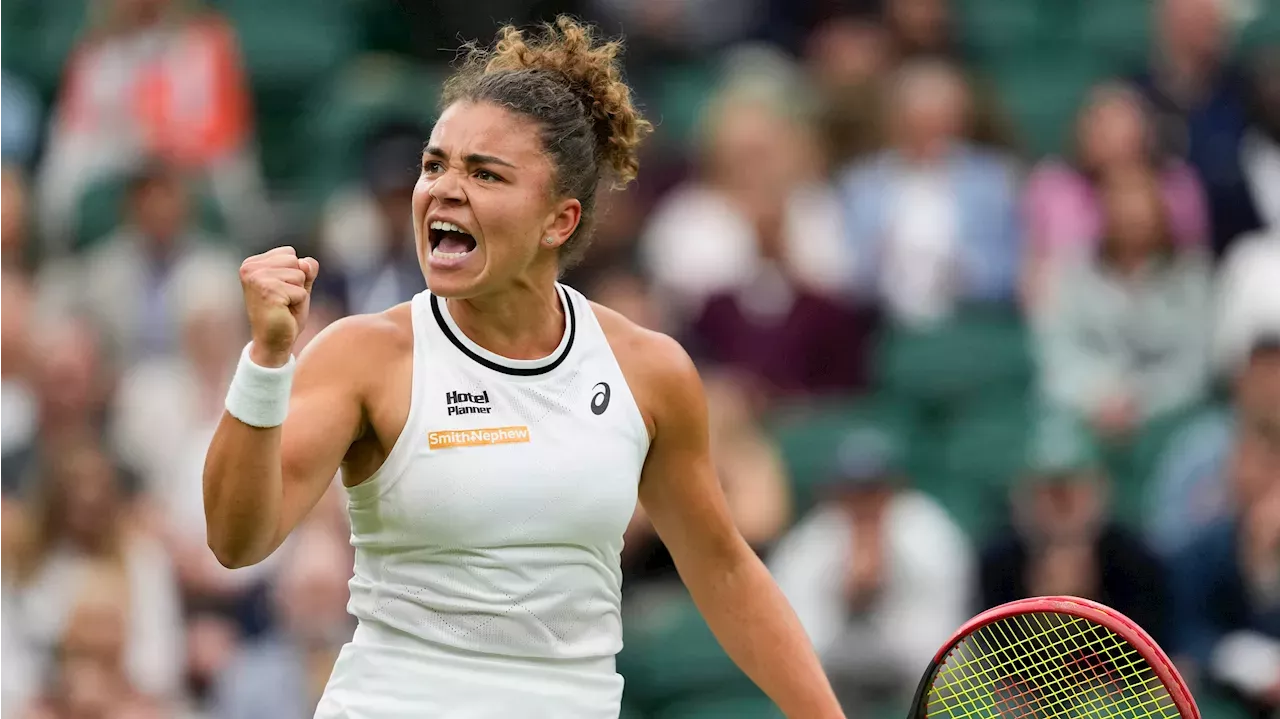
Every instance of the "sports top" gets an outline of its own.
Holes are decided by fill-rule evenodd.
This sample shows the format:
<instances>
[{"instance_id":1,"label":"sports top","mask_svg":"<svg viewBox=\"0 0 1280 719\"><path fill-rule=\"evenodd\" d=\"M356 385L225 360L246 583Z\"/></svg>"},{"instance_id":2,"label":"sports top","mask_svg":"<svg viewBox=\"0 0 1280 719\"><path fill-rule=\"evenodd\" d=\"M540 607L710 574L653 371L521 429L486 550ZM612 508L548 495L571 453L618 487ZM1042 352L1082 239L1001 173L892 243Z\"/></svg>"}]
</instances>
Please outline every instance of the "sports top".
<instances>
[{"instance_id":1,"label":"sports top","mask_svg":"<svg viewBox=\"0 0 1280 719\"><path fill-rule=\"evenodd\" d=\"M342 651L317 711L317 717L505 716L601 719L617 717L622 687L613 659L622 646L620 553L623 533L635 509L639 477L650 443L645 423L589 302L575 290L557 284L566 320L564 336L552 355L536 360L511 360L483 349L459 330L444 300L425 291L412 298L413 350L412 397L405 427L379 471L348 491L352 543L356 551L349 610L359 621L354 638Z\"/></svg>"}]
</instances>

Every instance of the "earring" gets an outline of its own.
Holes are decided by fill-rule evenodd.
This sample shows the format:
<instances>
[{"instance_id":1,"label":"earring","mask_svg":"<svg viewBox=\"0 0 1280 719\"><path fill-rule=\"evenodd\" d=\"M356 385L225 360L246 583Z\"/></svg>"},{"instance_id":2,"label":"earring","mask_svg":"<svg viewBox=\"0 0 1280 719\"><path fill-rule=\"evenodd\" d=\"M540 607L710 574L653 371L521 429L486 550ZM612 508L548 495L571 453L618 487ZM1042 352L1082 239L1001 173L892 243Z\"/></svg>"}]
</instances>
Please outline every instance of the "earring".
<instances>
[{"instance_id":1,"label":"earring","mask_svg":"<svg viewBox=\"0 0 1280 719\"><path fill-rule=\"evenodd\" d=\"M549 236L544 239L544 241L547 245L551 245L554 244L554 238L553 238Z\"/></svg>"}]
</instances>

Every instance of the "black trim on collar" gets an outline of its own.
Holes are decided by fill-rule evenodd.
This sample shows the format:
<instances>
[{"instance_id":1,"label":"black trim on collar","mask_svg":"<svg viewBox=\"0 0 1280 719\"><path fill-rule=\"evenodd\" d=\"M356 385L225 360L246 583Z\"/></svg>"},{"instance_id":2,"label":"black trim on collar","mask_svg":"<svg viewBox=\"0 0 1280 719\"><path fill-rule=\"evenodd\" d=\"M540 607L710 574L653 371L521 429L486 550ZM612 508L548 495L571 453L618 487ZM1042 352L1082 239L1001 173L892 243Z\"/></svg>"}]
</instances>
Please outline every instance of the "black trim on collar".
<instances>
[{"instance_id":1,"label":"black trim on collar","mask_svg":"<svg viewBox=\"0 0 1280 719\"><path fill-rule=\"evenodd\" d=\"M430 296L432 312L439 328L455 347L472 360L489 369L505 374L517 376L535 376L552 371L562 363L572 350L576 332L576 318L572 300L564 290L556 287L565 308L568 338L562 351L554 360L543 366L519 368L499 364L477 354L464 343L451 329L443 316L439 298L432 293Z\"/></svg>"}]
</instances>

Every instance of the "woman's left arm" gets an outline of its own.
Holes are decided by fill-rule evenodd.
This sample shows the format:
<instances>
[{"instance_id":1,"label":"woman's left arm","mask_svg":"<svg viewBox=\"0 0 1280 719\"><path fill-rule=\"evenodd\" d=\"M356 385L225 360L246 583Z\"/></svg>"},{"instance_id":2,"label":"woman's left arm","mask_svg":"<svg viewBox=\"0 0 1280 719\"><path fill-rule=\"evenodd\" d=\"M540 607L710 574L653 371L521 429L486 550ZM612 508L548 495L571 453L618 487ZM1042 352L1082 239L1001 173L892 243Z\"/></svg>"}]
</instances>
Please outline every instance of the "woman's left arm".
<instances>
[{"instance_id":1,"label":"woman's left arm","mask_svg":"<svg viewBox=\"0 0 1280 719\"><path fill-rule=\"evenodd\" d=\"M700 379L690 358L674 340L652 334L644 353L648 367L641 392L654 435L640 482L639 497L644 508L671 555L682 578L707 623L730 657L790 718L824 718L844 717L805 631L767 569L734 526L710 457L706 400Z\"/></svg>"}]
</instances>

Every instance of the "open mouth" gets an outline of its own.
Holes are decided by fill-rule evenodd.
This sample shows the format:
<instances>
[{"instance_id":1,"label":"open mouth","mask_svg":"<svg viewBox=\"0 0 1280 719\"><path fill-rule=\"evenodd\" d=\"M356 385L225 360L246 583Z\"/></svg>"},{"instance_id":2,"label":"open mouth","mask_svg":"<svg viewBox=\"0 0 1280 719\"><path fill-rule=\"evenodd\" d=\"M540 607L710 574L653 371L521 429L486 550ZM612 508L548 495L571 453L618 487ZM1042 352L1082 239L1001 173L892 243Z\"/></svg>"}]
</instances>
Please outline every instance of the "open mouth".
<instances>
[{"instance_id":1,"label":"open mouth","mask_svg":"<svg viewBox=\"0 0 1280 719\"><path fill-rule=\"evenodd\" d=\"M455 224L439 220L429 223L429 243L432 256L442 259L456 259L465 256L476 248L477 244L473 236Z\"/></svg>"}]
</instances>

